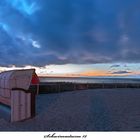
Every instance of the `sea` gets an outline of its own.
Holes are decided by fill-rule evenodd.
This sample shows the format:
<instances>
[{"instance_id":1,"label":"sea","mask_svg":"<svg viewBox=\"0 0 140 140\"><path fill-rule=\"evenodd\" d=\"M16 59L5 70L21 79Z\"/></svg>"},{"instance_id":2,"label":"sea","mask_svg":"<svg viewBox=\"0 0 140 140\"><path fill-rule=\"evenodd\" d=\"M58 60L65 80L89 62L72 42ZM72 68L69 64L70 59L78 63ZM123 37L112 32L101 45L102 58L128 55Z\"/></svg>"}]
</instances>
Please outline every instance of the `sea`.
<instances>
[{"instance_id":1,"label":"sea","mask_svg":"<svg viewBox=\"0 0 140 140\"><path fill-rule=\"evenodd\" d=\"M99 77L101 78L89 77L41 77L40 80L42 82L64 82L79 83L140 83L140 78L103 78Z\"/></svg>"}]
</instances>

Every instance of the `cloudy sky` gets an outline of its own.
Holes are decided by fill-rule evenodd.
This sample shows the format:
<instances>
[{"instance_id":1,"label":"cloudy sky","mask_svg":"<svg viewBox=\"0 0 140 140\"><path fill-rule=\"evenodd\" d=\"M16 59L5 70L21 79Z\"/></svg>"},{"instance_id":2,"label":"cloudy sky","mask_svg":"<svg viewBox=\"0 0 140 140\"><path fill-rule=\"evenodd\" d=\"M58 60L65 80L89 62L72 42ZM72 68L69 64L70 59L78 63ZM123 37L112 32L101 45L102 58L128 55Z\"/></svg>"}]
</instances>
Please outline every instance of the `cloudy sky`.
<instances>
[{"instance_id":1,"label":"cloudy sky","mask_svg":"<svg viewBox=\"0 0 140 140\"><path fill-rule=\"evenodd\" d=\"M0 70L3 70L19 68L26 68L35 67L40 75L56 75L79 76L140 76L140 25L140 0L65 0L1 0L0 3Z\"/></svg>"}]
</instances>

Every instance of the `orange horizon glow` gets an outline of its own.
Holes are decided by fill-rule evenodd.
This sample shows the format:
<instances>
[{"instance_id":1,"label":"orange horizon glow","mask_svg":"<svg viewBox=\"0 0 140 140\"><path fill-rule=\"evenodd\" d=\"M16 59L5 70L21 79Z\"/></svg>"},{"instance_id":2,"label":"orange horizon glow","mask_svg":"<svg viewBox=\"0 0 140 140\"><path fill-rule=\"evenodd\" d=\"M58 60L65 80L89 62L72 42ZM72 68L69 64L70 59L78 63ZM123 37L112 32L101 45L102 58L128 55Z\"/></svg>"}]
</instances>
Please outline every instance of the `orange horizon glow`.
<instances>
[{"instance_id":1,"label":"orange horizon glow","mask_svg":"<svg viewBox=\"0 0 140 140\"><path fill-rule=\"evenodd\" d=\"M36 72L39 77L110 77L125 76L123 77L132 76L140 76L140 72L138 68L137 70L137 65L130 65L129 68L131 70L126 70L124 66L117 68L119 67L115 68L112 69L111 64L107 66L101 65L93 65L92 67L88 65L79 65L81 66L75 65L51 65L43 67L28 66L22 67L10 66L12 67L0 67L0 72L9 70L18 69L28 69L32 68L36 69ZM125 71L129 73L114 73L118 71Z\"/></svg>"},{"instance_id":2,"label":"orange horizon glow","mask_svg":"<svg viewBox=\"0 0 140 140\"><path fill-rule=\"evenodd\" d=\"M100 70L89 70L91 71L86 71L79 74L82 76L90 76L88 77L93 76L112 76L112 74L111 74L106 71Z\"/></svg>"},{"instance_id":3,"label":"orange horizon glow","mask_svg":"<svg viewBox=\"0 0 140 140\"><path fill-rule=\"evenodd\" d=\"M75 74L37 74L41 77L47 77L45 76L50 77L100 77L115 76L128 76L132 74L137 74L135 73L121 74L114 74L107 72L109 71L97 70L90 70L92 71L88 71L82 72L78 74L79 73Z\"/></svg>"}]
</instances>

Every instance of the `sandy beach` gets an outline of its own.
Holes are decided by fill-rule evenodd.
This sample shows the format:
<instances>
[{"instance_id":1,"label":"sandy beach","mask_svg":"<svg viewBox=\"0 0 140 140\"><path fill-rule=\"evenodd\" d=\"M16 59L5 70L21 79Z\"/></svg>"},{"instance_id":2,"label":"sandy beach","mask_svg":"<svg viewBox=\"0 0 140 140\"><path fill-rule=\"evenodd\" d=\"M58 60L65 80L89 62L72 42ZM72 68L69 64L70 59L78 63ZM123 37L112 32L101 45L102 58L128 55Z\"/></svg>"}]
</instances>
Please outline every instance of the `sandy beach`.
<instances>
[{"instance_id":1,"label":"sandy beach","mask_svg":"<svg viewBox=\"0 0 140 140\"><path fill-rule=\"evenodd\" d=\"M22 122L10 123L7 118L8 114L8 110L7 112L0 109L0 131L140 131L140 89L94 89L90 90L87 90L67 92L56 94L41 94L37 96L36 101L36 114L35 118L28 120Z\"/></svg>"}]
</instances>

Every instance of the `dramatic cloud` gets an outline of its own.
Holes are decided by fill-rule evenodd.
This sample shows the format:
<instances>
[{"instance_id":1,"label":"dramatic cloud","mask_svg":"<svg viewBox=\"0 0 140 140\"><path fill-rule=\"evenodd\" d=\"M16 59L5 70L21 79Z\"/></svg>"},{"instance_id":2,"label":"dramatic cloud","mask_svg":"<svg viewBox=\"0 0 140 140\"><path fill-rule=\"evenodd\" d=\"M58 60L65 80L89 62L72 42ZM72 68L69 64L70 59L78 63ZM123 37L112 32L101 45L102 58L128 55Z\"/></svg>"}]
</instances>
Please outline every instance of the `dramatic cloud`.
<instances>
[{"instance_id":1,"label":"dramatic cloud","mask_svg":"<svg viewBox=\"0 0 140 140\"><path fill-rule=\"evenodd\" d=\"M112 74L128 74L132 72L129 71L118 71L111 73Z\"/></svg>"},{"instance_id":2,"label":"dramatic cloud","mask_svg":"<svg viewBox=\"0 0 140 140\"><path fill-rule=\"evenodd\" d=\"M92 63L135 62L140 62L140 40L139 38L140 34L140 30L139 26L140 22L140 7L139 9L140 1L138 0L91 0L23 0L0 0L0 65L5 66L13 65L20 66L27 65L44 66L47 64L65 64L70 63L81 64L79 63L88 64Z\"/></svg>"}]
</instances>

